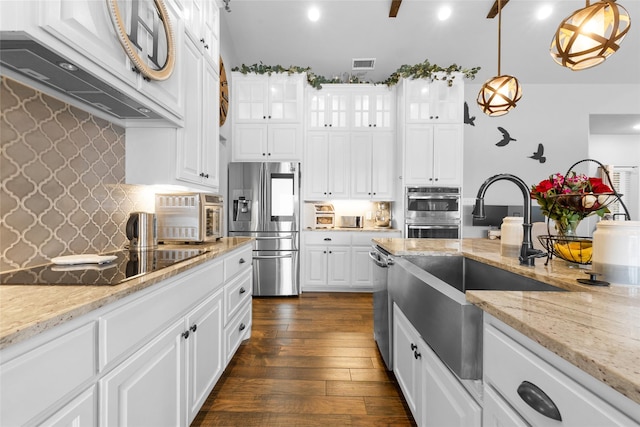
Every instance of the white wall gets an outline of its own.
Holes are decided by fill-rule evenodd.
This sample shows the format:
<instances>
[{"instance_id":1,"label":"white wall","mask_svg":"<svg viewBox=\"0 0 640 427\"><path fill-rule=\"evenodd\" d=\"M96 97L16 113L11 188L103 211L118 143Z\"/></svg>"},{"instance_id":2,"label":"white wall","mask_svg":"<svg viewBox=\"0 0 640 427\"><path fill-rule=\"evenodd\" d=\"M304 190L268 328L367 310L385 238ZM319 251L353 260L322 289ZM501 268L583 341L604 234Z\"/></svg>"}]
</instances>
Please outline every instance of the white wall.
<instances>
[{"instance_id":1,"label":"white wall","mask_svg":"<svg viewBox=\"0 0 640 427\"><path fill-rule=\"evenodd\" d=\"M488 117L477 108L476 98L482 82L466 81L465 98L470 108L470 116L475 116L475 126L464 125L464 183L463 194L465 207L463 207L465 226L471 223L470 206L481 184L488 177L498 173L512 173L531 185L535 184L556 172L564 174L573 163L589 157L589 114L640 114L640 85L545 85L523 84L523 96L515 109L502 117ZM498 182L488 190L485 199L486 204L522 204L522 195L516 186L508 182ZM515 140L502 147L494 145L503 138L497 127L505 128ZM544 145L545 164L530 158L540 142ZM464 236L471 237L482 235L482 230L474 230L479 227L465 227ZM586 172L589 163L578 166L576 170ZM624 158L627 153L620 153Z\"/></svg>"}]
</instances>

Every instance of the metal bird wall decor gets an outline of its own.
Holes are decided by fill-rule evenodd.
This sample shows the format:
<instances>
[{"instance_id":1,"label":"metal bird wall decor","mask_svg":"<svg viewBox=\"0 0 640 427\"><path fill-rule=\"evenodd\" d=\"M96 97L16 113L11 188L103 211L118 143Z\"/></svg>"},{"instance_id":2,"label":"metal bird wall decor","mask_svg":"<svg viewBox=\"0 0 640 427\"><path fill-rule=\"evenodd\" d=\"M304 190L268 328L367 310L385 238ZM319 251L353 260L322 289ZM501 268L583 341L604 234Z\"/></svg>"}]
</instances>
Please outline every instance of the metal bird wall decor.
<instances>
[{"instance_id":1,"label":"metal bird wall decor","mask_svg":"<svg viewBox=\"0 0 640 427\"><path fill-rule=\"evenodd\" d=\"M474 122L476 118L475 116L471 117L470 116L469 111L469 107L466 101L464 103L464 123L472 126L476 126Z\"/></svg>"},{"instance_id":2,"label":"metal bird wall decor","mask_svg":"<svg viewBox=\"0 0 640 427\"><path fill-rule=\"evenodd\" d=\"M510 143L509 142L513 141L517 141L517 139L511 137L508 131L501 127L497 127L497 129L502 133L503 139L498 142L494 145L501 147L505 146Z\"/></svg>"},{"instance_id":3,"label":"metal bird wall decor","mask_svg":"<svg viewBox=\"0 0 640 427\"><path fill-rule=\"evenodd\" d=\"M532 154L534 155L528 157L532 159L537 160L541 163L545 163L546 161L546 157L542 154L544 154L544 147L542 143L538 143L537 151Z\"/></svg>"}]
</instances>

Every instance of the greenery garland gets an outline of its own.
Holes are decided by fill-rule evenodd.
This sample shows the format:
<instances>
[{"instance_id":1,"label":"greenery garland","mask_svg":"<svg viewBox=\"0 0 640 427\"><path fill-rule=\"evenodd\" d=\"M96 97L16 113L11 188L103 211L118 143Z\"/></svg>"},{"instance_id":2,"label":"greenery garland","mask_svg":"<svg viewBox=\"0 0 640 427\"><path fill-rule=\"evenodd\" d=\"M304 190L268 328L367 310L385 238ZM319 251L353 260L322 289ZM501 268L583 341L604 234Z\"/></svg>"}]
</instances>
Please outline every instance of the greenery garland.
<instances>
[{"instance_id":1,"label":"greenery garland","mask_svg":"<svg viewBox=\"0 0 640 427\"><path fill-rule=\"evenodd\" d=\"M454 73L462 73L464 78L474 79L481 67L476 67L469 69L465 69L455 64L445 68L425 60L424 62L413 65L403 65L399 68L385 80L373 84L384 84L390 87L397 84L401 78L408 79L417 79L446 80L449 86L453 85L453 81L456 77ZM323 84L334 84L345 83L340 77L336 77L329 79L323 76L314 74L310 67L290 66L286 68L280 65L273 66L263 64L261 61L259 64L247 65L243 64L239 67L232 68L232 71L236 71L246 75L250 73L271 75L273 73L286 73L290 75L296 73L306 73L308 83L313 87L317 89L321 89ZM371 83L358 78L360 77L350 75L346 83Z\"/></svg>"}]
</instances>

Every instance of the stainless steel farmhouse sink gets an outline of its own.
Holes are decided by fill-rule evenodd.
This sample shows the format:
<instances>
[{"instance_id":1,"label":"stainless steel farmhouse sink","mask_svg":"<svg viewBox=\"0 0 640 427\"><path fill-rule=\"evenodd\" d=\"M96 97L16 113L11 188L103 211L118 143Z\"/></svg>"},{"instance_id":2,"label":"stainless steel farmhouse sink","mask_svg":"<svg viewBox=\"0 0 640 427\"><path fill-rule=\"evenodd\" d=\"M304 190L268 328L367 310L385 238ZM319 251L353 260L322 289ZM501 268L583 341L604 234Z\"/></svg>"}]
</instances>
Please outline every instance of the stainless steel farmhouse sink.
<instances>
[{"instance_id":1,"label":"stainless steel farmhouse sink","mask_svg":"<svg viewBox=\"0 0 640 427\"><path fill-rule=\"evenodd\" d=\"M460 256L408 256L395 258L395 265L389 269L388 287L391 298L401 309L423 338L450 369L463 379L480 379L482 375L482 310L466 301L464 293L468 290L550 291L564 291L559 288L513 273Z\"/></svg>"}]
</instances>

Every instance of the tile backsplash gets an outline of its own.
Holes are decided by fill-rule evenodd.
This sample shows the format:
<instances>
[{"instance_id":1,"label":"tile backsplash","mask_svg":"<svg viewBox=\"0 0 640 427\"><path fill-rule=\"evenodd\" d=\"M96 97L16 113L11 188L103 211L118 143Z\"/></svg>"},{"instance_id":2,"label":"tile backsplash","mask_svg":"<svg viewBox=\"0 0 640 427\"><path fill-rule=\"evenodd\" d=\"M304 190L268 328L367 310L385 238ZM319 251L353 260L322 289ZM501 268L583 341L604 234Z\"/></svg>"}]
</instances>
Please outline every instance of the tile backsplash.
<instances>
[{"instance_id":1,"label":"tile backsplash","mask_svg":"<svg viewBox=\"0 0 640 427\"><path fill-rule=\"evenodd\" d=\"M47 263L54 256L87 253L100 253L123 248L126 242L125 225L130 211L153 211L153 199L144 186L125 185L125 129L10 79L2 76L0 92L0 272Z\"/></svg>"}]
</instances>

